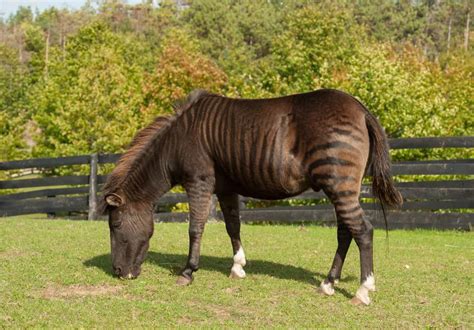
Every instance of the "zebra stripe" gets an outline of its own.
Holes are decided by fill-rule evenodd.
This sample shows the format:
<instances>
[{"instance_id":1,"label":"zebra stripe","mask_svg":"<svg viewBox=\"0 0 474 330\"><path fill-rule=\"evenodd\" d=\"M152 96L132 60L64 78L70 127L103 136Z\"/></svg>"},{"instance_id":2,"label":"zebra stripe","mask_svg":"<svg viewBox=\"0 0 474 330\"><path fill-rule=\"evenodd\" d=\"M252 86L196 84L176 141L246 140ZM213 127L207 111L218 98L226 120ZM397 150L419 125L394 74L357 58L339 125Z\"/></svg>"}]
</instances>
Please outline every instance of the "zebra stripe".
<instances>
[{"instance_id":1,"label":"zebra stripe","mask_svg":"<svg viewBox=\"0 0 474 330\"><path fill-rule=\"evenodd\" d=\"M358 136L353 134L353 131L345 129L334 127L331 130L332 133L335 133L339 135L351 137L353 139L359 142L365 142L363 141L365 140Z\"/></svg>"},{"instance_id":2,"label":"zebra stripe","mask_svg":"<svg viewBox=\"0 0 474 330\"><path fill-rule=\"evenodd\" d=\"M327 165L344 166L350 166L352 167L357 165L354 162L334 157L328 157L324 158L318 159L312 162L309 166L309 171L310 173L315 169L319 167Z\"/></svg>"},{"instance_id":3,"label":"zebra stripe","mask_svg":"<svg viewBox=\"0 0 474 330\"><path fill-rule=\"evenodd\" d=\"M350 181L355 182L356 180L357 179L353 176L342 176L331 174L318 174L314 173L316 174L312 174L311 177L314 181L323 180L330 180L334 183L332 184L337 184L341 182Z\"/></svg>"},{"instance_id":4,"label":"zebra stripe","mask_svg":"<svg viewBox=\"0 0 474 330\"><path fill-rule=\"evenodd\" d=\"M339 125L344 126L348 126L352 129L358 132L363 135L365 132L360 126L353 122L349 121L341 121L340 120Z\"/></svg>"},{"instance_id":5,"label":"zebra stripe","mask_svg":"<svg viewBox=\"0 0 474 330\"><path fill-rule=\"evenodd\" d=\"M324 144L313 146L305 155L305 160L310 159L311 157L315 152L330 149L338 148L347 149L353 151L357 150L354 146L346 142L340 141L332 141L334 142L329 142Z\"/></svg>"},{"instance_id":6,"label":"zebra stripe","mask_svg":"<svg viewBox=\"0 0 474 330\"><path fill-rule=\"evenodd\" d=\"M362 209L360 205L356 205L355 207L348 209L338 209L338 213L342 215L345 215L353 213L357 211L362 211Z\"/></svg>"}]
</instances>

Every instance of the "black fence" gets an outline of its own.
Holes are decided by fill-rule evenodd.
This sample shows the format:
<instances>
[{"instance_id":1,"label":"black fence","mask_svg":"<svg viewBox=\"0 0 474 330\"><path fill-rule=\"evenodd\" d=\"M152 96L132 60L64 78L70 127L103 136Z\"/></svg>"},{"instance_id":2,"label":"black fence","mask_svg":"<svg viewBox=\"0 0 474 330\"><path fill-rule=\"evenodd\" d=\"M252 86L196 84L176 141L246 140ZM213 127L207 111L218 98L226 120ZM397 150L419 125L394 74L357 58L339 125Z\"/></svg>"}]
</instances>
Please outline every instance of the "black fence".
<instances>
[{"instance_id":1,"label":"black fence","mask_svg":"<svg viewBox=\"0 0 474 330\"><path fill-rule=\"evenodd\" d=\"M452 160L411 161L395 162L392 169L395 176L431 175L430 180L399 182L397 186L404 198L404 206L399 210L389 210L388 215L389 228L420 228L461 229L470 230L474 219L474 159L458 159ZM5 162L0 162L0 171L10 171L30 169L42 173L47 169L70 165L89 165L90 171L89 175L76 175L6 180L0 182L0 216L8 216L38 213L52 214L77 212L88 213L88 220L98 219L97 208L98 191L106 179L106 175L98 175L98 167L103 164L116 162L120 155L116 154L102 155L95 154L88 156L34 159ZM306 221L335 224L335 216L332 205L327 202L323 193L308 191L290 199L297 202L307 201L315 205L307 206L275 206L275 203L257 203L250 198L241 197L241 221L260 222L301 222ZM390 149L470 148L474 148L474 137L447 137L443 138L424 138L394 139L390 140ZM186 221L188 216L186 212L172 212L166 211L178 203L187 203L187 195L180 193L168 193L157 202L157 212L155 216L158 221ZM382 227L384 223L379 203L373 201L370 185L363 185L361 190L362 206L375 227ZM212 218L221 218L215 198L210 213ZM451 180L435 179L448 175L460 176L465 179ZM6 189L14 189L8 194L1 194Z\"/></svg>"}]
</instances>

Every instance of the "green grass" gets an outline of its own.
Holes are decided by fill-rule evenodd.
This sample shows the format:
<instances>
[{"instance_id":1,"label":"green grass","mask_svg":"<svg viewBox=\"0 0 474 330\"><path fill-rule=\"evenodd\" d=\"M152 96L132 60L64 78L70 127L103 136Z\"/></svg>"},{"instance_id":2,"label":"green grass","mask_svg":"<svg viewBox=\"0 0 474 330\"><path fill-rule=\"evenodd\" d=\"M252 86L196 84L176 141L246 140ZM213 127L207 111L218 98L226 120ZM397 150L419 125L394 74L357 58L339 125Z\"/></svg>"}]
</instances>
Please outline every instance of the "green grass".
<instances>
[{"instance_id":1,"label":"green grass","mask_svg":"<svg viewBox=\"0 0 474 330\"><path fill-rule=\"evenodd\" d=\"M353 306L348 301L359 285L359 259L355 244L351 247L343 273L343 277L334 297L321 296L316 288L328 270L336 248L335 229L312 226L301 227L293 226L243 225L242 235L248 262L246 280L232 280L227 277L232 263L230 243L222 223L207 224L202 247L201 268L190 287L175 286L176 272L185 264L187 249L187 224L156 224L149 255L139 278L133 281L121 281L111 276L110 270L108 226L105 222L39 220L18 217L0 220L0 327L140 327L200 326L287 327L334 327L353 328L474 327L474 242L472 233L428 231L391 231L388 245L383 231L375 231L376 292L372 294L373 305L367 307Z\"/></svg>"}]
</instances>

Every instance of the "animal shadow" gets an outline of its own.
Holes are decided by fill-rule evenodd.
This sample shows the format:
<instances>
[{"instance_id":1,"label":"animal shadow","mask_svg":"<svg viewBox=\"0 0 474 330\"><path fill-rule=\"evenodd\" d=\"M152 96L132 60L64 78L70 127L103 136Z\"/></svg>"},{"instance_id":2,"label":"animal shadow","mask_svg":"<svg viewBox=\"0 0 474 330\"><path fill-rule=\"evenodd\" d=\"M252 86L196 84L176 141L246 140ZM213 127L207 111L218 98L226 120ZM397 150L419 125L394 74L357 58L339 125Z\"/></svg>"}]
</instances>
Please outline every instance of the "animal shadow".
<instances>
[{"instance_id":1,"label":"animal shadow","mask_svg":"<svg viewBox=\"0 0 474 330\"><path fill-rule=\"evenodd\" d=\"M326 277L324 274L310 271L301 267L292 266L264 260L255 260L253 259L248 261L245 269L248 274L259 274L281 279L298 281L303 283L307 283L313 286L319 286L320 282ZM178 275L186 262L187 256L183 254L177 254L154 252L149 252L145 262L153 264L166 270L173 274ZM211 271L219 272L227 276L232 265L232 258L201 255L200 260L200 269ZM86 267L95 267L100 269L111 276L114 276L112 269L111 258L109 254L101 254L83 262ZM335 290L348 298L353 296L346 290L335 286ZM357 279L353 276L347 276L341 279L341 282L349 282Z\"/></svg>"}]
</instances>

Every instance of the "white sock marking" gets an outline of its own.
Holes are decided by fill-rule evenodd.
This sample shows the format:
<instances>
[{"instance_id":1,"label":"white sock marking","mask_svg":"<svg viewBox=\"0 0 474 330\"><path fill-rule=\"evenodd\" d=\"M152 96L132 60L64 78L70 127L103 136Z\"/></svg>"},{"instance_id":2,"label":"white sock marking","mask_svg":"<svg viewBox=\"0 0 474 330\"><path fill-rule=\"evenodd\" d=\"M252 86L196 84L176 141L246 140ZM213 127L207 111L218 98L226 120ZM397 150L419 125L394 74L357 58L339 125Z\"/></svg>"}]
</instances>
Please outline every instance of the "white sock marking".
<instances>
[{"instance_id":1,"label":"white sock marking","mask_svg":"<svg viewBox=\"0 0 474 330\"><path fill-rule=\"evenodd\" d=\"M372 273L367 277L366 281L364 281L363 285L370 291L375 291L375 279Z\"/></svg>"},{"instance_id":2,"label":"white sock marking","mask_svg":"<svg viewBox=\"0 0 474 330\"><path fill-rule=\"evenodd\" d=\"M242 247L240 247L236 254L235 254L233 258L234 262L234 264L238 264L242 266L243 268L246 264L246 261L244 251Z\"/></svg>"},{"instance_id":3,"label":"white sock marking","mask_svg":"<svg viewBox=\"0 0 474 330\"><path fill-rule=\"evenodd\" d=\"M370 304L369 291L375 291L375 280L373 274L370 274L362 284L359 288L356 293L356 297L362 301L365 305L369 305Z\"/></svg>"},{"instance_id":4,"label":"white sock marking","mask_svg":"<svg viewBox=\"0 0 474 330\"><path fill-rule=\"evenodd\" d=\"M234 262L234 263L232 267L230 277L235 278L243 278L247 275L246 274L243 268L246 264L246 260L244 252L241 246L233 258Z\"/></svg>"},{"instance_id":5,"label":"white sock marking","mask_svg":"<svg viewBox=\"0 0 474 330\"><path fill-rule=\"evenodd\" d=\"M333 284L329 282L327 283L324 282L326 281L322 281L320 285L321 290L324 294L329 295L334 295L335 291L334 292Z\"/></svg>"}]
</instances>

